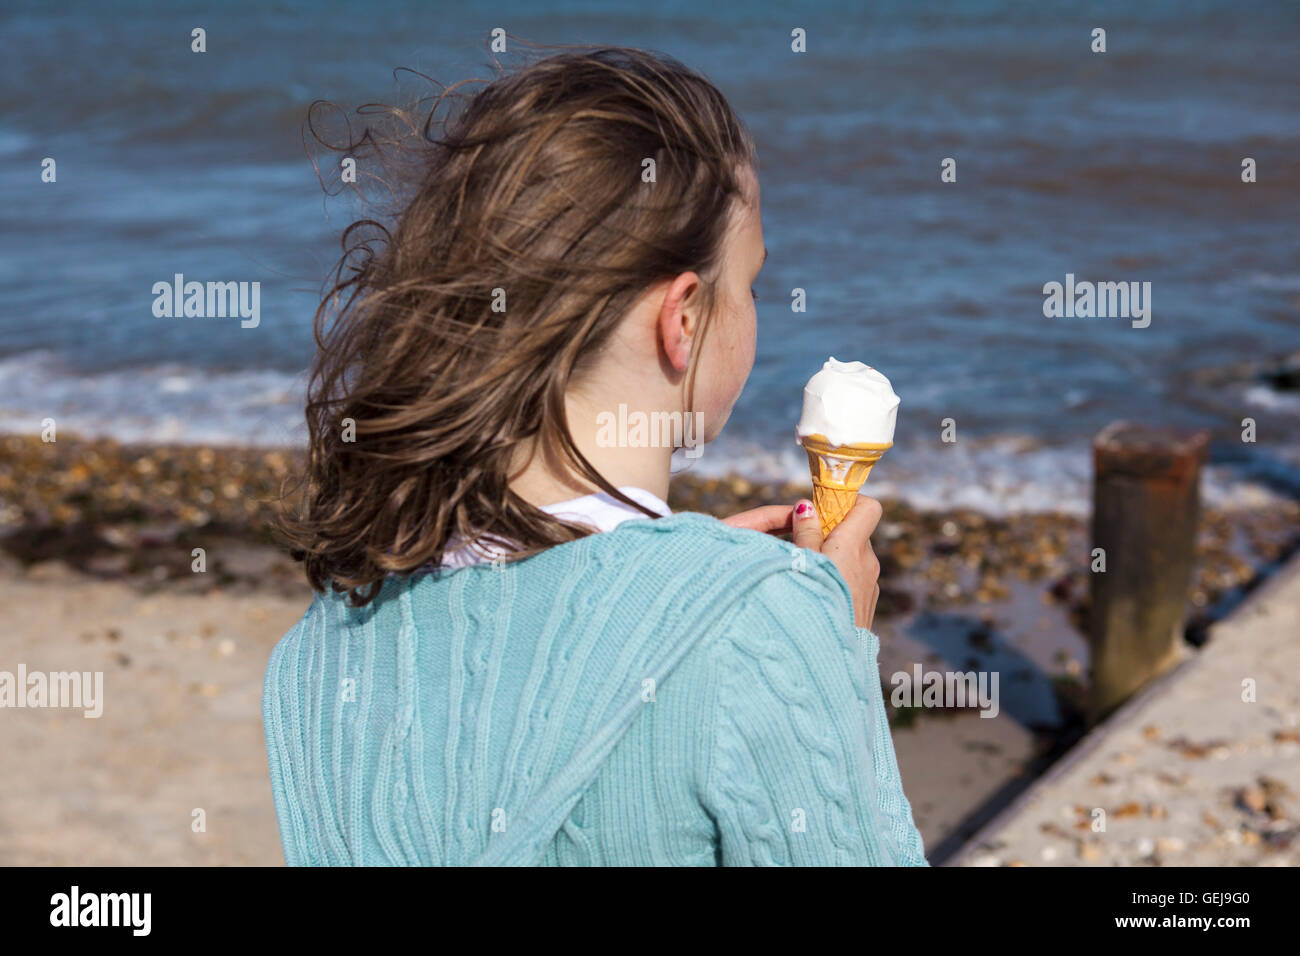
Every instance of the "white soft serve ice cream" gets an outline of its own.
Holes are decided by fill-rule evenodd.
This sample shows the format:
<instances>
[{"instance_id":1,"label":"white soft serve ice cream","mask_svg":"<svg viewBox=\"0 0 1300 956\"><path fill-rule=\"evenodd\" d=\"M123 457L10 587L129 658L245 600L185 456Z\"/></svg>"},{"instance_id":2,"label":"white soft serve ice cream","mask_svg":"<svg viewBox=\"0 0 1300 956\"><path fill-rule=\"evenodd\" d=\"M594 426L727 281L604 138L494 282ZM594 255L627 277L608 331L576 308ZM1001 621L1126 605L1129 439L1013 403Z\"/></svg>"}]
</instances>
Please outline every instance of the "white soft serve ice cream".
<instances>
[{"instance_id":1,"label":"white soft serve ice cream","mask_svg":"<svg viewBox=\"0 0 1300 956\"><path fill-rule=\"evenodd\" d=\"M839 362L832 356L805 386L802 413L795 432L801 438L816 434L824 435L834 445L867 443L887 444L893 441L899 398L894 392L888 379L877 370L861 362Z\"/></svg>"}]
</instances>

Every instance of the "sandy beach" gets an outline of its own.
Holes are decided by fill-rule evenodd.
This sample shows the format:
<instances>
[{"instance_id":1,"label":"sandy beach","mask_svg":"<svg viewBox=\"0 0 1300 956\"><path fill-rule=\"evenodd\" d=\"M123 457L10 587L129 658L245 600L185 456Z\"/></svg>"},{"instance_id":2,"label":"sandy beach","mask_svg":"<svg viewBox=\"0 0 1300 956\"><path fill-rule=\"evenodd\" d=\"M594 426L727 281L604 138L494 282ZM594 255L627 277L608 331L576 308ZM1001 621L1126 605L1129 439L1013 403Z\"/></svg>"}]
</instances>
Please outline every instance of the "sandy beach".
<instances>
[{"instance_id":1,"label":"sandy beach","mask_svg":"<svg viewBox=\"0 0 1300 956\"><path fill-rule=\"evenodd\" d=\"M11 783L0 792L0 864L160 864L277 865L283 863L270 795L260 716L261 681L271 647L302 613L311 596L294 563L274 546L268 525L294 461L294 452L190 446L129 446L62 436L52 445L30 436L0 437L0 598L7 610L0 639L0 670L104 672L103 715L93 720L74 710L28 709L0 711L0 776ZM884 587L876 627L882 638L882 681L913 666L997 669L1004 677L1002 713L990 720L971 710L890 709L904 783L932 859L952 854L998 808L1027 786L1083 732L1078 707L1086 682L1087 649L1078 627L1087 614L1086 526L1078 517L1040 513L994 518L967 510L925 512L888 500L876 539ZM1191 603L1208 621L1293 547L1300 505L1263 512L1208 513L1203 522ZM759 504L795 501L808 487L756 485L742 478L701 479L684 476L673 481L671 507L721 515ZM205 571L194 571L194 548L203 548Z\"/></svg>"},{"instance_id":2,"label":"sandy beach","mask_svg":"<svg viewBox=\"0 0 1300 956\"><path fill-rule=\"evenodd\" d=\"M8 567L0 578L0 601L21 611L3 639L5 669L22 660L31 671L94 670L104 671L104 713L95 720L76 710L9 710L0 717L0 772L8 783L0 791L0 865L270 865L283 863L269 787L260 716L261 675L273 643L301 615L305 600L251 592L213 591L201 596L161 592L146 594L128 584L95 579L47 562L24 574Z\"/></svg>"}]
</instances>

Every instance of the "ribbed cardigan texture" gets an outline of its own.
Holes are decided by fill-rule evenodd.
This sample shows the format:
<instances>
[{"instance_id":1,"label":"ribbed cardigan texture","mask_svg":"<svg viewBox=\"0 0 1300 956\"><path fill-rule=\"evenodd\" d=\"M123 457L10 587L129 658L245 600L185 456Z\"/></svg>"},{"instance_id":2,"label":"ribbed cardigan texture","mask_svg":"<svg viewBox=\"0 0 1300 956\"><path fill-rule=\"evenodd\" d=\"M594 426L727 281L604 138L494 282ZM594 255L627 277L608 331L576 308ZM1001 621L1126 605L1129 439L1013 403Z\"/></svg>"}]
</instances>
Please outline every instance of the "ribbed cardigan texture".
<instances>
[{"instance_id":1,"label":"ribbed cardigan texture","mask_svg":"<svg viewBox=\"0 0 1300 956\"><path fill-rule=\"evenodd\" d=\"M516 562L423 573L386 582L375 603L351 609L339 595L320 595L272 653L265 680L263 711L272 789L286 861L297 865L925 865L922 841L904 795L884 711L875 634L853 625L850 592L831 561L819 554L694 513L631 522Z\"/></svg>"}]
</instances>

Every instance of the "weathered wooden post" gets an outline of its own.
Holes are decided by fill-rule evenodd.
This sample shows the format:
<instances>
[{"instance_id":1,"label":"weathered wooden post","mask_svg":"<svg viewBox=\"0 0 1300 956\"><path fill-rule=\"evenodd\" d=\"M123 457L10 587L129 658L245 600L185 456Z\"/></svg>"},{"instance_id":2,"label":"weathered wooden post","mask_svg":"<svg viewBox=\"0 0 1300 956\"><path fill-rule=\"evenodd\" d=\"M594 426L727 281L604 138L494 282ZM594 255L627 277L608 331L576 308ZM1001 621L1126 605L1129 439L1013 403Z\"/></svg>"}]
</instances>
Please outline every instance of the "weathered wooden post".
<instances>
[{"instance_id":1,"label":"weathered wooden post","mask_svg":"<svg viewBox=\"0 0 1300 956\"><path fill-rule=\"evenodd\" d=\"M1090 645L1090 721L1102 718L1152 678L1176 663L1185 651L1182 637L1188 592L1195 559L1195 543L1199 514L1199 478L1209 439L1207 431L1188 433L1118 422L1103 429L1094 440L1093 572L1091 576ZM1104 572L1098 569L1098 557L1104 560Z\"/></svg>"}]
</instances>

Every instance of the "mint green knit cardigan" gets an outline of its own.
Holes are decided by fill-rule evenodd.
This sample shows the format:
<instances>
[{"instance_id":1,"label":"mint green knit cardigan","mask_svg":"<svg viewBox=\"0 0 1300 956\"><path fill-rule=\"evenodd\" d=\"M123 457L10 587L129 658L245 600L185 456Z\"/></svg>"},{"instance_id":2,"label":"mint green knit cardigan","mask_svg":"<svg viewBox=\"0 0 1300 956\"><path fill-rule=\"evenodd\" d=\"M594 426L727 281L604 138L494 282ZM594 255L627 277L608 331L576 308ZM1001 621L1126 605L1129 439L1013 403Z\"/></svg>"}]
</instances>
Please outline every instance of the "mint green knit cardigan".
<instances>
[{"instance_id":1,"label":"mint green knit cardigan","mask_svg":"<svg viewBox=\"0 0 1300 956\"><path fill-rule=\"evenodd\" d=\"M850 592L830 559L763 534L737 529L697 513L631 522L516 562L391 578L371 606L350 609L339 595L321 595L271 653L262 705L272 787L286 861L297 865L926 865L922 842L903 791L883 707L875 634L853 625Z\"/></svg>"}]
</instances>

